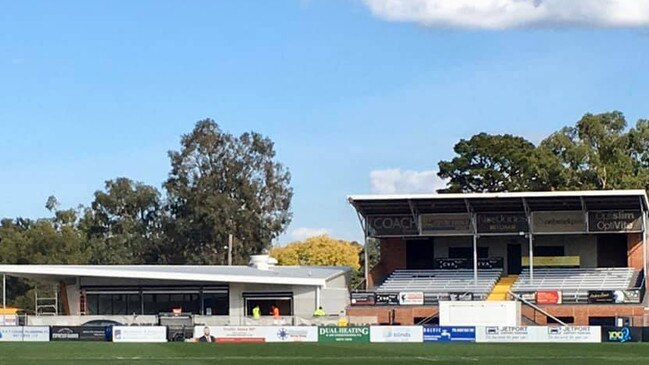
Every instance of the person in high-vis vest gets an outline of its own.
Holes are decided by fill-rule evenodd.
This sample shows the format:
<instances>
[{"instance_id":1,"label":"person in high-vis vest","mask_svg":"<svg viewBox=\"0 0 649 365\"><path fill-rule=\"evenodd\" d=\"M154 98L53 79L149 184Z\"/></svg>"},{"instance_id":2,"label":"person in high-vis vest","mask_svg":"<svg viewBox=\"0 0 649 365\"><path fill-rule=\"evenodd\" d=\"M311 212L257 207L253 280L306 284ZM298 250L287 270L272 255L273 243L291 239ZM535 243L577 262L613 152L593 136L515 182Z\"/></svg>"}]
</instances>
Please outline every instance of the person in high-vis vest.
<instances>
[{"instance_id":1,"label":"person in high-vis vest","mask_svg":"<svg viewBox=\"0 0 649 365\"><path fill-rule=\"evenodd\" d=\"M252 314L254 319L257 320L259 320L261 316L261 311L259 306L258 305L254 305L256 306L252 309Z\"/></svg>"},{"instance_id":2,"label":"person in high-vis vest","mask_svg":"<svg viewBox=\"0 0 649 365\"><path fill-rule=\"evenodd\" d=\"M322 306L320 306L314 311L313 316L314 317L322 317L326 316L326 312L323 310Z\"/></svg>"}]
</instances>

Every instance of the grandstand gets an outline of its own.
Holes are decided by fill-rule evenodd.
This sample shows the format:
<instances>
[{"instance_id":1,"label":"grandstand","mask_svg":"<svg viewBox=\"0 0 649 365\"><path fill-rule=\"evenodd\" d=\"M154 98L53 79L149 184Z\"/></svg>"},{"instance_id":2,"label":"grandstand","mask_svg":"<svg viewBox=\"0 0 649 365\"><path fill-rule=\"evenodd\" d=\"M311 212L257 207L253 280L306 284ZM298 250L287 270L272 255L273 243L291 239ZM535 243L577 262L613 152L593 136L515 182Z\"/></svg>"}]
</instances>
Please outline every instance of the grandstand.
<instances>
[{"instance_id":1,"label":"grandstand","mask_svg":"<svg viewBox=\"0 0 649 365\"><path fill-rule=\"evenodd\" d=\"M376 295L376 300L357 301L347 309L349 314L376 315L383 324L396 317L401 324L416 323L418 319L435 316L439 300L520 300L524 303L523 314L538 324L545 324L556 316L578 325L626 323L645 323L645 300L647 257L646 221L649 205L645 190L601 191L380 195L349 196L348 200L358 213L366 239L380 240L381 259L375 267L366 267L364 289L367 296ZM400 293L419 293L426 299L422 302L399 303L384 299L390 295L397 298ZM386 317L385 305L392 305L390 318Z\"/></svg>"}]
</instances>

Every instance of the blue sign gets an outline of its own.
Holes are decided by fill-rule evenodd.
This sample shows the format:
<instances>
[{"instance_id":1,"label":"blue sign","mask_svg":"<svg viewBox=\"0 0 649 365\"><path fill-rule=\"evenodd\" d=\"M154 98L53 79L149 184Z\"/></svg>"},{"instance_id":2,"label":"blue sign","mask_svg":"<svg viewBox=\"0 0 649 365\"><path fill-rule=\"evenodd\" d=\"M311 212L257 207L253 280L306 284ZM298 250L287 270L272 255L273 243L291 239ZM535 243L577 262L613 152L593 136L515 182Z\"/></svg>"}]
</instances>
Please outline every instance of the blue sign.
<instances>
[{"instance_id":1,"label":"blue sign","mask_svg":"<svg viewBox=\"0 0 649 365\"><path fill-rule=\"evenodd\" d=\"M476 327L466 327L424 326L423 332L424 334L424 342L476 342Z\"/></svg>"}]
</instances>

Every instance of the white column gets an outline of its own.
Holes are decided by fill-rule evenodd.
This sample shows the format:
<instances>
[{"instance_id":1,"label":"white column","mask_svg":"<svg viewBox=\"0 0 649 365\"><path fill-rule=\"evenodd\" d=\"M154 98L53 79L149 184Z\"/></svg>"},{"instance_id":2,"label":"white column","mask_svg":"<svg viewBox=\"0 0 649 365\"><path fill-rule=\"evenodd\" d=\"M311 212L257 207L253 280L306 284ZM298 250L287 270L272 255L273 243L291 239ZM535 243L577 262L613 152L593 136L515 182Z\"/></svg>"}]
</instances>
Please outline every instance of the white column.
<instances>
[{"instance_id":1,"label":"white column","mask_svg":"<svg viewBox=\"0 0 649 365\"><path fill-rule=\"evenodd\" d=\"M478 281L478 265L477 242L478 238L476 234L474 234L473 237L473 257L474 283L477 287Z\"/></svg>"},{"instance_id":2,"label":"white column","mask_svg":"<svg viewBox=\"0 0 649 365\"><path fill-rule=\"evenodd\" d=\"M2 286L3 288L2 297L3 303L2 301L3 309L6 309L6 276L7 275L3 274Z\"/></svg>"},{"instance_id":3,"label":"white column","mask_svg":"<svg viewBox=\"0 0 649 365\"><path fill-rule=\"evenodd\" d=\"M533 251L533 236L530 229L528 244L529 246L529 263L530 281L532 282L534 281L533 260L534 256Z\"/></svg>"},{"instance_id":4,"label":"white column","mask_svg":"<svg viewBox=\"0 0 649 365\"><path fill-rule=\"evenodd\" d=\"M646 227L647 221L647 213L643 211L643 225L642 236L643 258L643 265L645 280L645 287L647 287L647 231Z\"/></svg>"},{"instance_id":5,"label":"white column","mask_svg":"<svg viewBox=\"0 0 649 365\"><path fill-rule=\"evenodd\" d=\"M369 266L368 243L368 239L367 234L365 234L364 241L364 245L363 249L364 253L364 274L365 286L365 290L369 290Z\"/></svg>"}]
</instances>

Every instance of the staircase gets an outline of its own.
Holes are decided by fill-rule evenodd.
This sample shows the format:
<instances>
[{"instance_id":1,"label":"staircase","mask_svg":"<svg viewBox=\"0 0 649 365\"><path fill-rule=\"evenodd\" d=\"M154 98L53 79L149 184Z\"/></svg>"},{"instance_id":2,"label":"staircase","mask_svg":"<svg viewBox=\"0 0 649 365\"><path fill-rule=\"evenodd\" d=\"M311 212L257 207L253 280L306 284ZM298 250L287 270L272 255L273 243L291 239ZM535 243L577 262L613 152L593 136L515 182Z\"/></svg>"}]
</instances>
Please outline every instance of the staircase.
<instances>
[{"instance_id":1,"label":"staircase","mask_svg":"<svg viewBox=\"0 0 649 365\"><path fill-rule=\"evenodd\" d=\"M500 279L495 285L492 291L487 298L487 301L504 301L508 300L508 293L518 278L518 275L508 275L500 278Z\"/></svg>"}]
</instances>

